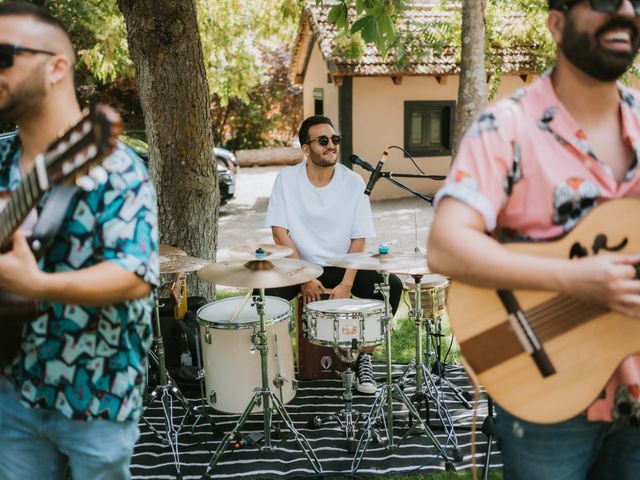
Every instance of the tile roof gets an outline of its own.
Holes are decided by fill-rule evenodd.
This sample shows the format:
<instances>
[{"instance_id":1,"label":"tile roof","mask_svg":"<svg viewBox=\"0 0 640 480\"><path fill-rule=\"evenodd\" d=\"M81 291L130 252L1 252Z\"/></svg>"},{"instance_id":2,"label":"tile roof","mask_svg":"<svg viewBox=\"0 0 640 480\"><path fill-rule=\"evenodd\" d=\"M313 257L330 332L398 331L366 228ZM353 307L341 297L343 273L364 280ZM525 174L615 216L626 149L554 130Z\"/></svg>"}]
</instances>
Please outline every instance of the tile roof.
<instances>
[{"instance_id":1,"label":"tile roof","mask_svg":"<svg viewBox=\"0 0 640 480\"><path fill-rule=\"evenodd\" d=\"M316 5L314 1L305 5L294 49L293 59L290 71L290 79L295 83L302 83L308 59L314 42L318 43L323 56L328 65L330 73L334 76L384 76L425 75L436 76L458 74L459 69L454 48L446 48L440 52L430 51L426 56L410 59L402 70L398 71L392 52L384 59L373 45L366 45L363 56L356 60L339 56L335 54L336 39L339 35L339 30L326 19L333 3L325 1L323 5ZM536 72L535 61L535 50L530 44L516 47L504 48L494 48L493 52L496 57L502 57L502 72L512 74L526 74ZM416 1L405 10L404 18L411 21L402 21L399 28L415 32L421 31L423 25L436 21L449 19L456 14L455 10L439 10L426 3ZM525 19L524 13L507 13L507 25L517 23Z\"/></svg>"}]
</instances>

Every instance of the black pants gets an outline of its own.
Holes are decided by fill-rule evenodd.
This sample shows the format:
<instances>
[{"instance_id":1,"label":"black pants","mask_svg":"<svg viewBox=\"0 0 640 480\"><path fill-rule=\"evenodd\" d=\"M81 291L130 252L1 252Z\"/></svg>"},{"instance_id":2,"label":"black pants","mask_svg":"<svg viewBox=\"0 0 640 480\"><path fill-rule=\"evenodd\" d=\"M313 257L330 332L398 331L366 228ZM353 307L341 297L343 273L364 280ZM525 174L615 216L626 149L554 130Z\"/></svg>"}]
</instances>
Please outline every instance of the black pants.
<instances>
[{"instance_id":1,"label":"black pants","mask_svg":"<svg viewBox=\"0 0 640 480\"><path fill-rule=\"evenodd\" d=\"M374 293L374 285L383 281L382 275L375 271L365 270L359 270L356 275L351 293L358 298L383 300L382 293ZM324 267L324 272L318 279L325 288L334 288L342 281L345 272L345 268L333 267ZM393 314L396 314L401 297L403 288L402 281L395 275L391 274L389 278L390 290L390 304ZM293 285L284 287L268 289L265 290L265 295L280 297L289 301L296 297L301 290L300 285Z\"/></svg>"}]
</instances>

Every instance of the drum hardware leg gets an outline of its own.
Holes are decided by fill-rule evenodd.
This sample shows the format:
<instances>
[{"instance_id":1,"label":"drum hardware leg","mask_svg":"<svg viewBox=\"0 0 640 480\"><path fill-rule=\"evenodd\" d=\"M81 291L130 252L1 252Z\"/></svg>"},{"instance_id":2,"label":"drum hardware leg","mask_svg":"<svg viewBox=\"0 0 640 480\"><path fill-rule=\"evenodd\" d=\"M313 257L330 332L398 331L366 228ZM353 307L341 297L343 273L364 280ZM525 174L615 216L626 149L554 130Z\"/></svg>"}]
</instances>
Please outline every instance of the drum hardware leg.
<instances>
[{"instance_id":1,"label":"drum hardware leg","mask_svg":"<svg viewBox=\"0 0 640 480\"><path fill-rule=\"evenodd\" d=\"M150 352L149 358L159 367L159 383L147 397L144 407L144 412L159 398L163 410L164 426L164 434L154 427L143 415L142 419L164 444L171 448L177 479L181 477L178 435L192 414L192 407L180 391L169 375L166 369L165 352L163 340L161 333L160 312L158 293L154 289L155 315L155 323L156 335L154 339L155 353ZM176 424L174 420L174 398L184 411L184 415L180 423Z\"/></svg>"},{"instance_id":2,"label":"drum hardware leg","mask_svg":"<svg viewBox=\"0 0 640 480\"><path fill-rule=\"evenodd\" d=\"M265 319L265 299L264 288L260 288L259 296L253 297L260 321L256 348L260 351L262 387L256 390L252 398L234 427L223 439L216 450L202 478L207 479L228 447L232 439L238 435L252 412L258 405L260 399L263 405L263 425L264 443L260 451L269 452L276 449L271 442L271 428L274 410L297 442L317 473L323 472L321 464L306 438L297 431L292 420L286 411L282 403L269 387L268 372L268 346Z\"/></svg>"},{"instance_id":3,"label":"drum hardware leg","mask_svg":"<svg viewBox=\"0 0 640 480\"><path fill-rule=\"evenodd\" d=\"M393 382L391 364L391 338L389 326L391 318L389 276L389 272L381 272L383 276L383 283L376 286L376 291L382 293L385 305L382 321L384 332L386 368L386 382L381 388L372 406L364 427L364 431L359 440L352 463L352 473L356 472L363 458L371 438L379 438L377 423L381 422L386 435L387 448L391 450L398 448L399 444L410 435L419 431L420 435L424 435L432 442L445 462L447 469L454 467L446 451L440 444L431 430L425 423L417 410L398 384ZM394 395L408 409L411 425L397 444L394 437L393 410ZM422 361L417 359L417 364ZM386 416L384 411L386 405Z\"/></svg>"},{"instance_id":4,"label":"drum hardware leg","mask_svg":"<svg viewBox=\"0 0 640 480\"><path fill-rule=\"evenodd\" d=\"M335 350L346 365L346 371L340 372L343 388L344 390L342 396L344 403L344 408L325 417L315 416L307 422L308 428L317 428L335 421L344 432L346 443L346 449L349 453L353 453L356 431L356 426L361 414L353 409L353 387L355 383L355 373L352 369L358 355L357 339L353 339L355 346L350 350L348 355L345 355L336 348Z\"/></svg>"},{"instance_id":5,"label":"drum hardware leg","mask_svg":"<svg viewBox=\"0 0 640 480\"><path fill-rule=\"evenodd\" d=\"M469 409L473 408L471 402L473 398L472 394L449 381L446 377L446 366L442 358L442 339L444 336L442 333L442 316L443 312L437 312L434 316L435 331L432 331L430 336L435 344L434 349L435 357L435 361L431 367L431 373L437 376L436 384L442 388L446 386L457 399L462 403L465 408Z\"/></svg>"},{"instance_id":6,"label":"drum hardware leg","mask_svg":"<svg viewBox=\"0 0 640 480\"><path fill-rule=\"evenodd\" d=\"M482 426L482 431L486 437L486 452L484 465L483 469L482 480L487 480L489 471L491 455L492 455L492 442L496 432L495 427L495 422L493 405L493 401L491 397L487 395L487 415L484 420Z\"/></svg>"},{"instance_id":7,"label":"drum hardware leg","mask_svg":"<svg viewBox=\"0 0 640 480\"><path fill-rule=\"evenodd\" d=\"M201 418L204 418L212 427L214 435L221 433L212 416L208 413L206 401L205 382L205 373L202 356L201 347L200 328L196 328L196 355L197 365L199 369L197 373L197 379L200 384L200 405L193 406L193 410L196 416L192 426L192 433L195 433L196 426ZM205 333L205 338L208 334L209 338L208 343L211 343L210 334L207 329ZM215 391L210 394L215 395Z\"/></svg>"}]
</instances>

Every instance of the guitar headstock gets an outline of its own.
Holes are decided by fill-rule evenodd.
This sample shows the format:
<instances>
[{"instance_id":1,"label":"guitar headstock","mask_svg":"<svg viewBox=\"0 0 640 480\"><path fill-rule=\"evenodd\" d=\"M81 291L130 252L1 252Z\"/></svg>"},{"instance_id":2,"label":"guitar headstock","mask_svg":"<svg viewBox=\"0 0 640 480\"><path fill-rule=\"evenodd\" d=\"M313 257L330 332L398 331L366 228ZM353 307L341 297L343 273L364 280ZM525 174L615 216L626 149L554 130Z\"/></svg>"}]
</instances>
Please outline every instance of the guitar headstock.
<instances>
[{"instance_id":1,"label":"guitar headstock","mask_svg":"<svg viewBox=\"0 0 640 480\"><path fill-rule=\"evenodd\" d=\"M72 183L84 176L115 149L117 141L123 130L122 122L119 114L112 108L103 104L96 104L84 114L83 118L50 146L44 156L44 162L49 183L64 184Z\"/></svg>"}]
</instances>

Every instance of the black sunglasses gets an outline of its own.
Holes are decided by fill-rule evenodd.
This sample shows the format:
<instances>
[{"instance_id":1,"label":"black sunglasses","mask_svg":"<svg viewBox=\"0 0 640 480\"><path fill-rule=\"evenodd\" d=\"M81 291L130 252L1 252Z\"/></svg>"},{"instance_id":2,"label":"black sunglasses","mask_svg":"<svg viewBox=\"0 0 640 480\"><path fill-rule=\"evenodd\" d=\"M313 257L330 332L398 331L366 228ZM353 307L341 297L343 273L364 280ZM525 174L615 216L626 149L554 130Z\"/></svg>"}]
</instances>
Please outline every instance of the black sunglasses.
<instances>
[{"instance_id":1,"label":"black sunglasses","mask_svg":"<svg viewBox=\"0 0 640 480\"><path fill-rule=\"evenodd\" d=\"M316 137L313 139L305 143L309 144L316 140L317 140L320 145L323 146L327 146L329 142L329 140L336 146L340 144L341 140L341 136L336 134L335 134L330 137L323 135Z\"/></svg>"},{"instance_id":2,"label":"black sunglasses","mask_svg":"<svg viewBox=\"0 0 640 480\"><path fill-rule=\"evenodd\" d=\"M614 14L619 10L624 0L589 0L590 6L593 11L601 13ZM565 11L565 12L584 0L569 0L559 5L555 5L555 9ZM640 0L630 0L636 16L640 16Z\"/></svg>"},{"instance_id":3,"label":"black sunglasses","mask_svg":"<svg viewBox=\"0 0 640 480\"><path fill-rule=\"evenodd\" d=\"M13 64L15 55L23 52L28 53L39 54L56 55L54 52L48 51L29 48L16 45L6 44L0 44L0 69L6 69L10 68Z\"/></svg>"}]
</instances>

